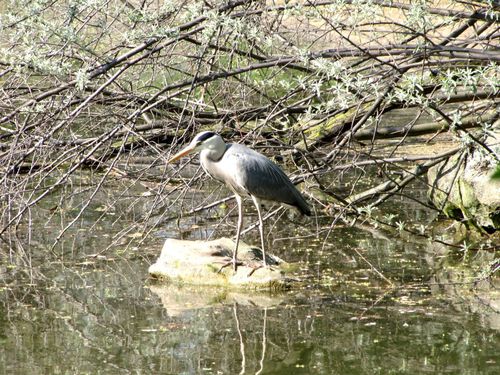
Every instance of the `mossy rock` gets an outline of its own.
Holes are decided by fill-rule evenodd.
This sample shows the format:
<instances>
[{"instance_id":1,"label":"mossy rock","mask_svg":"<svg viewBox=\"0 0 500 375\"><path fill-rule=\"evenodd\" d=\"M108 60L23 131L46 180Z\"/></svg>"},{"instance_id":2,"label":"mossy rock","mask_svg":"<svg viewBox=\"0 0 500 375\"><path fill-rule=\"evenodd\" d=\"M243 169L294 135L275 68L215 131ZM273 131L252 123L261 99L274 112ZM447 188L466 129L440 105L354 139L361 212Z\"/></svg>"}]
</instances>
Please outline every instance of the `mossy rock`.
<instances>
[{"instance_id":1,"label":"mossy rock","mask_svg":"<svg viewBox=\"0 0 500 375\"><path fill-rule=\"evenodd\" d=\"M447 216L488 232L492 232L500 229L500 180L491 178L495 171L496 161L493 156L479 149L475 149L465 157L457 155L435 166L429 170L427 175L430 186L428 196L432 203ZM493 134L487 141L495 154L500 155L500 123L498 123Z\"/></svg>"},{"instance_id":2,"label":"mossy rock","mask_svg":"<svg viewBox=\"0 0 500 375\"><path fill-rule=\"evenodd\" d=\"M221 269L221 267L231 261L235 242L228 238L222 238L214 241L190 241L171 239L165 241L161 254L157 261L149 267L149 274L158 279L163 279L180 284L195 285L203 285L234 288L282 290L288 288L292 281L285 273L294 267L274 255L266 254L267 267L262 267L262 249L250 246L240 241L237 260L241 262L235 273L231 265Z\"/></svg>"}]
</instances>

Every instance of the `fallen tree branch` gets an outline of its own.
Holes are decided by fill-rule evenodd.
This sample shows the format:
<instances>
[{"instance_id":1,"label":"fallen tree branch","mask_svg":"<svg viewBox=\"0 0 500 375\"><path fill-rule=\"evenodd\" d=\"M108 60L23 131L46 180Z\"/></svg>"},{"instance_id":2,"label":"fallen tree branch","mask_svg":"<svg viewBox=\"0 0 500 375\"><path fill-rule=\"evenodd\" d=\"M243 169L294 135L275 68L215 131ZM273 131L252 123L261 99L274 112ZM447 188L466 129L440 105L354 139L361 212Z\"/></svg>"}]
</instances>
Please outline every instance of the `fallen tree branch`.
<instances>
[{"instance_id":1,"label":"fallen tree branch","mask_svg":"<svg viewBox=\"0 0 500 375\"><path fill-rule=\"evenodd\" d=\"M404 127L397 127L391 126L360 130L353 135L353 138L357 140L363 140L384 139L399 138L405 136L419 136L427 134L434 134L448 131L452 125L442 121L436 121L436 122L414 125L408 128ZM467 129L477 127L481 127L483 123L493 122L498 117L498 113L497 113L482 117L471 117L464 119L460 125L460 128Z\"/></svg>"},{"instance_id":2,"label":"fallen tree branch","mask_svg":"<svg viewBox=\"0 0 500 375\"><path fill-rule=\"evenodd\" d=\"M427 173L428 169L437 164L463 150L462 147L458 147L440 154L433 157L425 163L416 165L411 171L404 172L402 176L395 180L389 180L379 185L357 194L345 198L346 202L355 205L372 198L377 197L379 198L369 206L376 206L381 204L397 191L399 191L415 179Z\"/></svg>"}]
</instances>

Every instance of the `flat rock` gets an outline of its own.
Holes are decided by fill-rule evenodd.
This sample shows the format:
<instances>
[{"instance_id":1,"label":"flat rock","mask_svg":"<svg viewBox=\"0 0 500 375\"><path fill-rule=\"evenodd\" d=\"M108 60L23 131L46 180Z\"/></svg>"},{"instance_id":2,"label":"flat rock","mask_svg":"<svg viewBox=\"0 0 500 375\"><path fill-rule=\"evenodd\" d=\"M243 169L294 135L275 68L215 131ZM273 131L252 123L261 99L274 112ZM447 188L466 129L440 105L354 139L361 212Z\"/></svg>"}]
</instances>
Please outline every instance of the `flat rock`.
<instances>
[{"instance_id":1,"label":"flat rock","mask_svg":"<svg viewBox=\"0 0 500 375\"><path fill-rule=\"evenodd\" d=\"M279 258L266 253L267 267L262 267L262 251L258 248L250 246L240 241L238 253L238 259L242 264L238 266L237 271L233 271L232 264L219 271L223 265L231 261L235 242L228 238L222 238L211 241L192 241L172 239L166 239L160 256L156 262L150 266L148 272L153 277L190 285L203 285L260 289L272 289L277 290L286 289L291 280L285 276L285 271L290 269L290 265Z\"/></svg>"}]
</instances>

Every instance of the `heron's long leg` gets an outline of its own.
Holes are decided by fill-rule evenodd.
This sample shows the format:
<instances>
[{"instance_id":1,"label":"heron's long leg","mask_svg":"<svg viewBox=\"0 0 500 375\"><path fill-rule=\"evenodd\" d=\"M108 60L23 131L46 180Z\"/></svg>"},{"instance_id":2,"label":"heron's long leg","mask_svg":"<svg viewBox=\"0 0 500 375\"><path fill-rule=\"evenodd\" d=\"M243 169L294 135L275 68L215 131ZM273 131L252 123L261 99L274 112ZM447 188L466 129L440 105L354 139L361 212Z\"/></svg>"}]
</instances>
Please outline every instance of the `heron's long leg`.
<instances>
[{"instance_id":1,"label":"heron's long leg","mask_svg":"<svg viewBox=\"0 0 500 375\"><path fill-rule=\"evenodd\" d=\"M238 218L237 231L235 248L233 254L233 268L235 272L237 269L237 254L240 237L240 233L243 225L243 214L242 199L238 194L234 194L237 202L238 208Z\"/></svg>"},{"instance_id":2,"label":"heron's long leg","mask_svg":"<svg viewBox=\"0 0 500 375\"><path fill-rule=\"evenodd\" d=\"M267 266L265 250L264 239L263 222L262 218L261 209L259 202L257 198L253 196L251 196L257 210L259 221L259 228L261 240L261 244L263 259L264 266Z\"/></svg>"}]
</instances>

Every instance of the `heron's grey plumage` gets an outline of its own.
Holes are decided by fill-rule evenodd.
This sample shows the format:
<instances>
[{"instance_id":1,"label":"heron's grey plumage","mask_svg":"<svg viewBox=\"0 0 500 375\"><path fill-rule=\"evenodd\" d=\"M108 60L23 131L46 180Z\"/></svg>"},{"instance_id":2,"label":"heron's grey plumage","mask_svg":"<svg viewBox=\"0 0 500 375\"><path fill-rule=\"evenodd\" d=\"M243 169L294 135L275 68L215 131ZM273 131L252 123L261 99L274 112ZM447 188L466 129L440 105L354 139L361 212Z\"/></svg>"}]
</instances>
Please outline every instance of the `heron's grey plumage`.
<instances>
[{"instance_id":1,"label":"heron's grey plumage","mask_svg":"<svg viewBox=\"0 0 500 375\"><path fill-rule=\"evenodd\" d=\"M246 195L253 196L261 200L277 202L296 207L302 213L306 215L311 215L309 207L305 200L284 172L278 166L265 156L254 151L241 144L226 144L224 153L221 157L206 150L202 150L200 154L200 159L202 166L206 172L214 178L224 183L234 192L244 196Z\"/></svg>"},{"instance_id":2,"label":"heron's grey plumage","mask_svg":"<svg viewBox=\"0 0 500 375\"><path fill-rule=\"evenodd\" d=\"M235 251L233 255L233 264L236 269L236 258L240 234L243 222L242 197L247 195L251 197L257 209L258 214L264 265L266 265L262 215L260 209L261 200L276 202L295 207L303 214L310 215L311 211L306 201L287 176L278 166L265 156L240 144L226 144L218 134L211 132L202 132L195 136L190 144L177 154L171 158L169 162L175 161L182 156L194 151L200 151L200 161L205 172L214 178L226 184L235 194L239 211Z\"/></svg>"}]
</instances>

